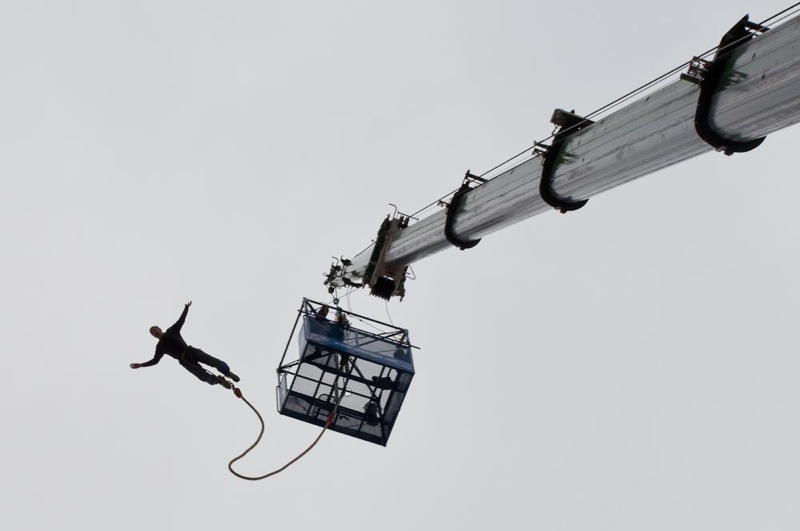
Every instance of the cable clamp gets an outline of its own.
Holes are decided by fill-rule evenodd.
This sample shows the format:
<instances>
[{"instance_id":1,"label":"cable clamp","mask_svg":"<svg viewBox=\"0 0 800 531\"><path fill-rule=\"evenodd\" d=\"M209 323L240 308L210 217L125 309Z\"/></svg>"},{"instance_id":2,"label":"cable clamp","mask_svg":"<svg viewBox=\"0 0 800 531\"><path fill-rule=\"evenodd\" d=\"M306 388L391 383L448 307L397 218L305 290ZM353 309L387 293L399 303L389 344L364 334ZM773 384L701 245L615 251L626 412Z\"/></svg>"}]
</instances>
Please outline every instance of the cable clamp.
<instances>
[{"instance_id":1,"label":"cable clamp","mask_svg":"<svg viewBox=\"0 0 800 531\"><path fill-rule=\"evenodd\" d=\"M747 14L724 35L712 61L708 61L697 57L693 58L686 73L681 74L680 79L699 85L700 89L694 120L695 129L699 137L718 151L722 151L727 155L749 151L759 146L766 137L743 141L724 137L711 123L711 110L713 99L717 92L735 83L739 74L728 67L731 59L736 50L754 37L769 30L769 28L750 21Z\"/></svg>"},{"instance_id":2,"label":"cable clamp","mask_svg":"<svg viewBox=\"0 0 800 531\"><path fill-rule=\"evenodd\" d=\"M562 157L563 142L573 134L594 123L592 120L576 115L574 111L570 112L559 109L555 109L550 121L557 127L551 145L547 146L538 142L534 150L534 155L539 155L543 157L541 175L539 185L540 197L549 205L563 213L576 210L582 207L587 203L589 199L576 200L560 196L555 191L553 187L553 176L556 165Z\"/></svg>"},{"instance_id":3,"label":"cable clamp","mask_svg":"<svg viewBox=\"0 0 800 531\"><path fill-rule=\"evenodd\" d=\"M702 57L694 56L690 62L687 72L680 74L680 79L694 84L701 85L711 64L711 62L701 58Z\"/></svg>"}]
</instances>

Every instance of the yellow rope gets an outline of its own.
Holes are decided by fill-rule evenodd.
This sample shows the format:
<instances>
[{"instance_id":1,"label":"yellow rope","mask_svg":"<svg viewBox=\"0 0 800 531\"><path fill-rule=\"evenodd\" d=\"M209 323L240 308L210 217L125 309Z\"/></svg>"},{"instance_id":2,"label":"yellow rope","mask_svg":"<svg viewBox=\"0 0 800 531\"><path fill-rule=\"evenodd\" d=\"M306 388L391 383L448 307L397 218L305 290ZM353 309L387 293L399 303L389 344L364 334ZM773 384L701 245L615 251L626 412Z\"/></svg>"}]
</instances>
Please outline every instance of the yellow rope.
<instances>
[{"instance_id":1,"label":"yellow rope","mask_svg":"<svg viewBox=\"0 0 800 531\"><path fill-rule=\"evenodd\" d=\"M319 441L329 427L335 420L341 398L345 395L342 391L337 398L332 412L329 416L322 430L313 442L304 451L280 468L261 476L253 477L243 475L233 470L232 465L237 461L246 455L258 444L262 437L265 429L263 418L256 408L246 399L242 396L241 392L238 388L234 388L235 395L242 399L256 414L261 424L261 430L255 442L241 454L230 461L228 465L229 471L234 475L244 480L255 481L264 479L280 473L296 462L310 451Z\"/></svg>"}]
</instances>

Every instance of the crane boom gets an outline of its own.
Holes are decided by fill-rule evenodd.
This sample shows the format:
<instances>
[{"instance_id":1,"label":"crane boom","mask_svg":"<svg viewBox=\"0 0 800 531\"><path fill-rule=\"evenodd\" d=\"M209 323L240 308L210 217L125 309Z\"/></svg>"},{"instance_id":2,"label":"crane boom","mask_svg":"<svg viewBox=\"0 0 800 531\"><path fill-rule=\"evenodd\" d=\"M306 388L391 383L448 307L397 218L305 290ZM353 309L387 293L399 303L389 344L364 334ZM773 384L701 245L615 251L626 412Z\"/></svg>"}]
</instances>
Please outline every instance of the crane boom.
<instances>
[{"instance_id":1,"label":"crane boom","mask_svg":"<svg viewBox=\"0 0 800 531\"><path fill-rule=\"evenodd\" d=\"M698 133L698 102L703 90L702 79L692 83L692 76L683 75L679 79L595 122L578 118L583 126L564 136L554 167L548 176L550 190L569 205L715 148ZM475 241L500 229L551 209L553 204L541 192L545 156L533 152L531 158L464 192L458 201L451 201L451 220L443 210L410 225L408 219L386 220L374 245L359 255L333 267L326 283L331 287L370 285L377 296L403 295L403 276L408 265L452 246L452 239L445 234L446 225L462 241ZM725 58L721 77L714 85L706 120L715 133L734 143L752 141L800 121L800 17L795 17L778 27L747 33L747 38L739 38ZM725 37L742 32L743 26L735 26Z\"/></svg>"}]
</instances>

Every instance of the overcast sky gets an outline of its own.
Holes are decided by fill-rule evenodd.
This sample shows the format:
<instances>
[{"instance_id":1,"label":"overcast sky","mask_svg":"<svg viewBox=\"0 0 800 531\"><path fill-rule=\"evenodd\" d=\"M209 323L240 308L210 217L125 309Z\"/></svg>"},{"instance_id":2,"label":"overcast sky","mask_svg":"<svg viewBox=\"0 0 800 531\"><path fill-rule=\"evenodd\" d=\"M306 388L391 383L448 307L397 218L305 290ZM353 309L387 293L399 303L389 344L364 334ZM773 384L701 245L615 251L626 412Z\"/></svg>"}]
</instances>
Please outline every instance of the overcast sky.
<instances>
[{"instance_id":1,"label":"overcast sky","mask_svg":"<svg viewBox=\"0 0 800 531\"><path fill-rule=\"evenodd\" d=\"M148 326L173 324L187 300L194 300L183 333L188 342L227 361L242 378L242 391L266 416L266 438L236 469L255 476L281 466L312 441L319 429L276 414L275 372L302 297L325 299L324 274L333 256L350 256L367 246L392 206L411 213L457 187L467 168L478 174L551 133L550 114L557 106L586 114L712 47L744 13L760 21L789 6L784 0L727 0L650 2L415 1L402 2L12 1L0 2L0 241L3 255L0 327L5 371L1 390L0 515L8 529L292 529L795 530L800 528L800 356L800 301L796 154L800 127L774 133L756 151L731 157L709 153L597 196L582 210L564 216L552 211L491 235L470 251L448 250L418 263L405 300L387 305L359 291L341 303L351 310L410 329L417 373L386 449L331 432L302 461L272 479L251 484L229 475L226 464L253 442L260 426L251 411L228 391L198 382L169 357L153 368L132 371L127 364L149 360L155 345Z\"/></svg>"}]
</instances>

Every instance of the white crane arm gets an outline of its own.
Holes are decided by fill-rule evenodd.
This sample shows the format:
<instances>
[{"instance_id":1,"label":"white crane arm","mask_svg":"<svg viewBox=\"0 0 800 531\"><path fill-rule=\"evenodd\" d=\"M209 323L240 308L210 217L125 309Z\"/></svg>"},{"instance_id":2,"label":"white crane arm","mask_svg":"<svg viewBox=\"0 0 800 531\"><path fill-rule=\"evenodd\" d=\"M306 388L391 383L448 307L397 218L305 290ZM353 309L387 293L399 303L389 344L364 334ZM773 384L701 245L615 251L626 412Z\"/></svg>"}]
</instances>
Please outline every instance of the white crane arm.
<instances>
[{"instance_id":1,"label":"white crane arm","mask_svg":"<svg viewBox=\"0 0 800 531\"><path fill-rule=\"evenodd\" d=\"M712 146L700 137L695 122L702 86L682 78L597 121L567 135L564 139L550 178L550 189L567 203L582 200L689 158L713 150ZM710 100L708 123L720 135L732 141L751 141L800 121L800 17L795 17L778 27L736 43L725 59L724 70ZM333 287L370 284L378 296L403 295L401 276L408 265L453 246L445 235L446 211L440 211L406 227L407 219L386 225L387 229L372 248L349 260L329 275L326 283ZM540 192L544 156L535 156L465 193L454 211L451 228L462 241L477 240L507 226L552 209ZM380 277L393 281L394 287L377 294L374 283Z\"/></svg>"}]
</instances>

